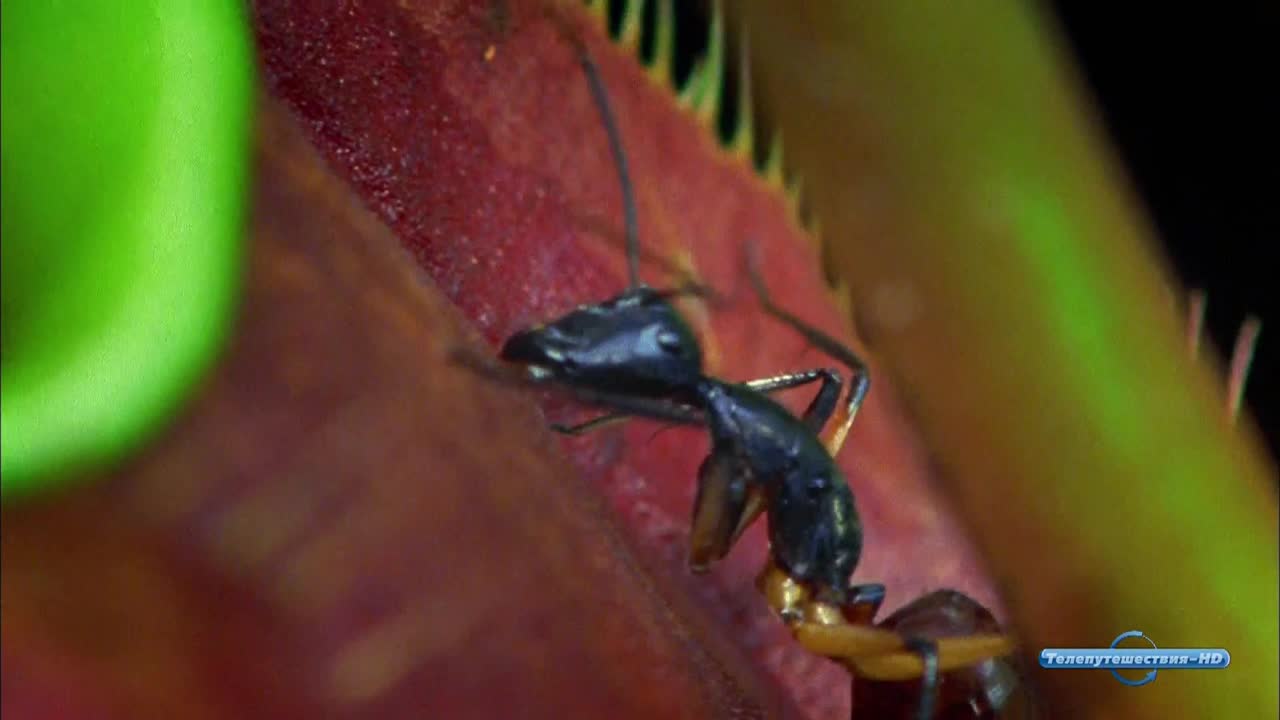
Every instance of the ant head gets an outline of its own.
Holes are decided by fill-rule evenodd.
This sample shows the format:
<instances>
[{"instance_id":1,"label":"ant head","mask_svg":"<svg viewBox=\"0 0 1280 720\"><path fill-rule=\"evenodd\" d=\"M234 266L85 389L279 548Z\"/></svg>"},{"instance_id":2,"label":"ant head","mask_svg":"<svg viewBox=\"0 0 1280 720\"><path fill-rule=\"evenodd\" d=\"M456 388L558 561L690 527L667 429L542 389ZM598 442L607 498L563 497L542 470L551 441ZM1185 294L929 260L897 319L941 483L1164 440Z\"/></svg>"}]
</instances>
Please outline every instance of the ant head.
<instances>
[{"instance_id":1,"label":"ant head","mask_svg":"<svg viewBox=\"0 0 1280 720\"><path fill-rule=\"evenodd\" d=\"M555 381L600 391L628 394L661 395L674 393L689 387L701 377L702 359L697 339L667 299L668 295L640 285L604 302L580 307L552 322L511 336L500 351L502 360L525 364L534 379Z\"/></svg>"}]
</instances>

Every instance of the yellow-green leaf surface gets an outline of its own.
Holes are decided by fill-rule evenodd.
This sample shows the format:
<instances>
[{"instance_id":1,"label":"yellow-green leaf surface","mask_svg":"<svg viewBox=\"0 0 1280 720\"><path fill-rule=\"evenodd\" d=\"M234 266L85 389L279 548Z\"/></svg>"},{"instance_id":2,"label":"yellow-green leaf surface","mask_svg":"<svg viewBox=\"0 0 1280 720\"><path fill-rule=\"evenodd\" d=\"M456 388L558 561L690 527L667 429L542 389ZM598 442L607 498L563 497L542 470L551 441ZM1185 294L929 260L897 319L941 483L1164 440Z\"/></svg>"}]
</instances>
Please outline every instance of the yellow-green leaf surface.
<instances>
[{"instance_id":1,"label":"yellow-green leaf surface","mask_svg":"<svg viewBox=\"0 0 1280 720\"><path fill-rule=\"evenodd\" d=\"M1007 590L1012 616L1030 657L1046 646L1103 647L1121 632L1138 628L1165 647L1226 647L1233 656L1229 669L1210 672L1167 671L1141 690L1120 685L1107 672L1033 672L1059 717L1275 717L1277 710L1277 506L1274 471L1251 428L1224 422L1221 384L1187 356L1166 267L1048 18L1022 3L741 2L734 18L750 32L758 84L786 137L789 161L803 174L837 266L851 285L856 316L875 350L893 370L948 478L950 490Z\"/></svg>"},{"instance_id":2,"label":"yellow-green leaf surface","mask_svg":"<svg viewBox=\"0 0 1280 720\"><path fill-rule=\"evenodd\" d=\"M3 7L3 423L3 495L35 491L120 458L160 428L187 397L228 334L237 284L248 152L252 70L243 11L225 3L191 2L107 3L5 3Z\"/></svg>"}]
</instances>

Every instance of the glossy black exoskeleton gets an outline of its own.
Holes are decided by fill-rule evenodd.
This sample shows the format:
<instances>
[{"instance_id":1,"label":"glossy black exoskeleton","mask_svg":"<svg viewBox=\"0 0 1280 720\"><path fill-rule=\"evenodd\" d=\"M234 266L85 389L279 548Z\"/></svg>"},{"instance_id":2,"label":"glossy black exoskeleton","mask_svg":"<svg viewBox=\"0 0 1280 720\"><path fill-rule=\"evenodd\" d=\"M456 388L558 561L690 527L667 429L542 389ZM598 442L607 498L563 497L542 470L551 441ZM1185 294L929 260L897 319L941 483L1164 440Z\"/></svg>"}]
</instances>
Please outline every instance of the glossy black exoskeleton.
<instances>
[{"instance_id":1,"label":"glossy black exoskeleton","mask_svg":"<svg viewBox=\"0 0 1280 720\"><path fill-rule=\"evenodd\" d=\"M861 530L851 490L817 434L834 414L842 385L838 372L828 369L809 370L738 384L703 375L702 358L695 336L662 294L641 285L610 301L579 308L547 325L512 336L502 348L501 358L525 366L530 380L631 398L626 414L708 427L713 451L700 472L700 492L694 515L695 548L690 561L698 568L722 555L761 508L767 508L775 563L790 576L813 586L816 595L829 603L843 603L849 594L848 581L861 551ZM816 381L823 385L803 418L797 418L764 393ZM620 416L615 414L561 432L577 434ZM855 412L866 386L864 381L850 395L848 416Z\"/></svg>"},{"instance_id":2,"label":"glossy black exoskeleton","mask_svg":"<svg viewBox=\"0 0 1280 720\"><path fill-rule=\"evenodd\" d=\"M850 368L853 377L842 404L843 379L835 369L820 368L738 383L707 376L696 336L670 301L677 296L699 292L693 286L662 291L641 284L634 201L621 142L598 71L582 43L574 42L609 140L621 183L630 285L620 296L578 308L551 322L510 336L499 353L502 360L521 369L517 376L463 353L458 360L499 379L537 386L551 385L610 413L574 427L553 426L562 433L577 434L634 416L708 429L712 450L699 469L688 564L696 571L725 556L744 530L762 513L767 517L772 558L761 577L761 587L772 607L790 624L802 644L847 666L856 675L866 671L868 657L916 662L906 677L919 678L917 716L932 718L941 674L1010 652L1008 639L996 634L977 638L979 644L963 648L927 634L904 636L897 632L844 632L854 626L869 627L885 595L882 584L850 585L862 550L862 531L852 492L834 460L869 388L868 368L849 348L772 303L752 254L746 268L764 311L803 335L813 345ZM798 418L767 394L816 382L821 386L806 410Z\"/></svg>"}]
</instances>

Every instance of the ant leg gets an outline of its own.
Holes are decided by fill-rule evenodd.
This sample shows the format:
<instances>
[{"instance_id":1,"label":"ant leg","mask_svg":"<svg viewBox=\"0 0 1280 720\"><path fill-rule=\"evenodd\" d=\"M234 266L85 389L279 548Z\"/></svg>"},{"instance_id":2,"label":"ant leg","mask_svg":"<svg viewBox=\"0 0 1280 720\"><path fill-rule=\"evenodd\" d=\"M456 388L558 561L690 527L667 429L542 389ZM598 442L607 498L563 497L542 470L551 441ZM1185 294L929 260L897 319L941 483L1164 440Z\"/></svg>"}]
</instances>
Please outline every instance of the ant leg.
<instances>
[{"instance_id":1,"label":"ant leg","mask_svg":"<svg viewBox=\"0 0 1280 720\"><path fill-rule=\"evenodd\" d=\"M844 624L825 624L805 622L793 627L793 633L802 646L808 650L846 665L851 671L873 680L896 681L922 677L927 670L924 660L907 646L905 640L895 632L867 626ZM1013 639L1007 635L994 633L977 633L969 635L937 639L937 673L943 673L969 666L984 660L1009 654L1016 648Z\"/></svg>"},{"instance_id":2,"label":"ant leg","mask_svg":"<svg viewBox=\"0 0 1280 720\"><path fill-rule=\"evenodd\" d=\"M835 425L827 436L823 438L829 453L834 457L843 445L848 432L869 389L870 380L868 367L853 351L832 337L812 326L774 303L759 271L758 245L748 242L747 270L755 292L766 313L787 325L804 337L809 343L830 356L844 363L851 371L851 382L847 400Z\"/></svg>"},{"instance_id":3,"label":"ant leg","mask_svg":"<svg viewBox=\"0 0 1280 720\"><path fill-rule=\"evenodd\" d=\"M813 432L819 432L834 411L841 383L840 376L832 369L816 369L792 373L788 373L745 382L745 386L757 391L771 393L793 388L821 380L824 384L805 413L804 420ZM552 424L551 429L558 433L573 436L580 436L607 426L628 420L631 416L625 413L618 412L602 415L574 425Z\"/></svg>"},{"instance_id":4,"label":"ant leg","mask_svg":"<svg viewBox=\"0 0 1280 720\"><path fill-rule=\"evenodd\" d=\"M763 491L757 486L749 486L745 507L741 513L738 524L729 539L728 544L731 548L764 510L765 506Z\"/></svg>"},{"instance_id":5,"label":"ant leg","mask_svg":"<svg viewBox=\"0 0 1280 720\"><path fill-rule=\"evenodd\" d=\"M715 448L703 462L698 471L698 481L691 526L688 566L695 573L705 572L710 563L723 558L763 506L761 493L749 483L749 467L731 448Z\"/></svg>"},{"instance_id":6,"label":"ant leg","mask_svg":"<svg viewBox=\"0 0 1280 720\"><path fill-rule=\"evenodd\" d=\"M934 717L939 683L938 643L931 639L920 637L908 637L904 643L905 647L918 655L923 662L924 672L922 676L920 704L917 717L921 720L930 720Z\"/></svg>"},{"instance_id":7,"label":"ant leg","mask_svg":"<svg viewBox=\"0 0 1280 720\"><path fill-rule=\"evenodd\" d=\"M687 297L695 297L715 303L723 303L723 297L710 286L689 280L680 285L672 288L654 290L657 296L665 300L669 300Z\"/></svg>"},{"instance_id":8,"label":"ant leg","mask_svg":"<svg viewBox=\"0 0 1280 720\"><path fill-rule=\"evenodd\" d=\"M835 411L842 384L841 376L835 370L823 368L783 374L751 381L743 384L756 391L769 393L806 384L820 380L822 384L818 392L802 416L803 421L810 431L816 434L825 426Z\"/></svg>"},{"instance_id":9,"label":"ant leg","mask_svg":"<svg viewBox=\"0 0 1280 720\"><path fill-rule=\"evenodd\" d=\"M843 613L846 619L853 624L870 624L882 604L885 597L885 587L882 583L853 585L846 592L846 599L842 605Z\"/></svg>"},{"instance_id":10,"label":"ant leg","mask_svg":"<svg viewBox=\"0 0 1280 720\"><path fill-rule=\"evenodd\" d=\"M973 665L988 659L1008 655L1014 651L1015 644L1012 638L1003 634L974 634L966 636L949 637L937 640L937 673L943 673ZM859 674L874 680L900 680L922 677L927 669L920 655L909 651L903 652L892 652L871 657L864 656L851 659L852 665Z\"/></svg>"},{"instance_id":11,"label":"ant leg","mask_svg":"<svg viewBox=\"0 0 1280 720\"><path fill-rule=\"evenodd\" d=\"M807 650L845 665L850 671L872 680L896 681L923 677L929 670L924 659L909 647L907 639L895 631L874 627L869 623L883 600L883 585L861 585L850 588L841 606L814 600L808 588L785 573L770 560L756 582L768 603L789 625L798 643ZM936 673L942 673L972 665L987 659L1011 654L1015 647L1014 639L1004 634L974 633L937 640Z\"/></svg>"},{"instance_id":12,"label":"ant leg","mask_svg":"<svg viewBox=\"0 0 1280 720\"><path fill-rule=\"evenodd\" d=\"M621 423L630 420L632 416L622 413L608 413L575 425L566 425L558 423L554 423L549 426L552 431L569 436L580 436L607 426Z\"/></svg>"},{"instance_id":13,"label":"ant leg","mask_svg":"<svg viewBox=\"0 0 1280 720\"><path fill-rule=\"evenodd\" d=\"M811 589L778 567L771 556L757 579L757 585L770 607L789 623L798 623L804 621L833 625L856 625L869 626L886 597L884 584L861 584L848 587L839 598L814 597ZM897 647L892 643L885 647Z\"/></svg>"}]
</instances>

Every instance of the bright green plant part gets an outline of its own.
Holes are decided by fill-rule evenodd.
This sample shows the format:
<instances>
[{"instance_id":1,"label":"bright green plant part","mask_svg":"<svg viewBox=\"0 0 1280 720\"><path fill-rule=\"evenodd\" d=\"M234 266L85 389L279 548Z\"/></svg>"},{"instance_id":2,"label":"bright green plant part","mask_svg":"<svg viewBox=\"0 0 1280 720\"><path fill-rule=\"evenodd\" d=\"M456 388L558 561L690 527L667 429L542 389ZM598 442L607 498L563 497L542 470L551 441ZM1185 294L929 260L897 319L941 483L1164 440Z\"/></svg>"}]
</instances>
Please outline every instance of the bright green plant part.
<instances>
[{"instance_id":1,"label":"bright green plant part","mask_svg":"<svg viewBox=\"0 0 1280 720\"><path fill-rule=\"evenodd\" d=\"M239 270L252 93L252 69L244 11L233 2L89 3L76 4L6 3L3 7L3 166L2 485L4 497L40 489L120 457L173 415L227 335Z\"/></svg>"},{"instance_id":2,"label":"bright green plant part","mask_svg":"<svg viewBox=\"0 0 1280 720\"><path fill-rule=\"evenodd\" d=\"M858 318L903 388L950 482L949 489L1006 589L1012 618L1031 656L1048 644L1079 646L1106 644L1122 631L1138 628L1165 645L1223 645L1233 654L1230 671L1165 673L1150 692L1127 689L1102 674L1037 672L1051 707L1069 717L1258 717L1275 715L1277 704L1277 511L1274 472L1250 428L1225 422L1220 383L1188 356L1180 320L1169 300L1170 276L1132 194L1112 161L1056 36L1034 7L1011 3L741 2L737 18L750 28L759 86L786 137L789 163L803 173L837 268L850 285Z\"/></svg>"}]
</instances>

